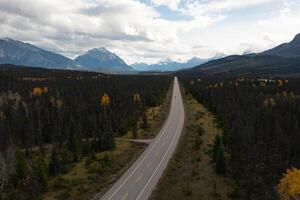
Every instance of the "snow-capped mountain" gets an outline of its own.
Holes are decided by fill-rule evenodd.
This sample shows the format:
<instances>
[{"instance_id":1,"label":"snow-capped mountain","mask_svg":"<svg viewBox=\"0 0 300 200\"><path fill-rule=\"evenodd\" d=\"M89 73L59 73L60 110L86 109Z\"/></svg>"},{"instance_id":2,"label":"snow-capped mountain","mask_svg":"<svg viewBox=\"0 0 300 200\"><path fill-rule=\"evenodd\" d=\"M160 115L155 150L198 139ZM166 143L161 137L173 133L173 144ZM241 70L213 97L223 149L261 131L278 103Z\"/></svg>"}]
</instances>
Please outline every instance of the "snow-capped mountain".
<instances>
[{"instance_id":1,"label":"snow-capped mountain","mask_svg":"<svg viewBox=\"0 0 300 200\"><path fill-rule=\"evenodd\" d=\"M185 62L179 62L173 61L169 59L153 64L139 63L135 63L131 65L135 70L140 71L175 71L183 69L190 68L203 64L209 61L219 59L225 57L225 54L221 53L218 53L211 58L207 59L203 59L196 57L194 57Z\"/></svg>"}]
</instances>

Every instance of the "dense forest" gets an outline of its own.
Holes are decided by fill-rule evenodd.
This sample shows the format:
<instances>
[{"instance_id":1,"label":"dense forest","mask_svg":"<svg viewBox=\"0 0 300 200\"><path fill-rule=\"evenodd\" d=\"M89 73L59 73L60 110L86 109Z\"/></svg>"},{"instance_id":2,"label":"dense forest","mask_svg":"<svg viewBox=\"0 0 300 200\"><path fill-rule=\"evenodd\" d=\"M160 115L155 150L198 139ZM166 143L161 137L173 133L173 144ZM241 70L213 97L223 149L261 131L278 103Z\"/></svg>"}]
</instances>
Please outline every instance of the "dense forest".
<instances>
[{"instance_id":1,"label":"dense forest","mask_svg":"<svg viewBox=\"0 0 300 200\"><path fill-rule=\"evenodd\" d=\"M206 105L216 116L218 124L223 130L222 138L216 138L223 141L227 154L227 173L237 180L240 185L240 191L242 199L257 200L273 200L279 198L277 185L283 174L287 169L294 167L300 168L300 114L300 78L245 77L204 77L186 76L181 77L185 88L199 101Z\"/></svg>"},{"instance_id":2,"label":"dense forest","mask_svg":"<svg viewBox=\"0 0 300 200\"><path fill-rule=\"evenodd\" d=\"M79 160L81 156L114 148L114 137L123 135L135 125L138 119L142 117L146 108L160 104L164 98L171 82L171 77L165 76L130 76L106 75L99 73L80 72L64 70L48 70L36 68L20 68L13 66L2 66L0 73L0 199L38 199L40 194L46 187L46 177L62 173L68 164ZM49 155L45 153L47 145L52 147Z\"/></svg>"}]
</instances>

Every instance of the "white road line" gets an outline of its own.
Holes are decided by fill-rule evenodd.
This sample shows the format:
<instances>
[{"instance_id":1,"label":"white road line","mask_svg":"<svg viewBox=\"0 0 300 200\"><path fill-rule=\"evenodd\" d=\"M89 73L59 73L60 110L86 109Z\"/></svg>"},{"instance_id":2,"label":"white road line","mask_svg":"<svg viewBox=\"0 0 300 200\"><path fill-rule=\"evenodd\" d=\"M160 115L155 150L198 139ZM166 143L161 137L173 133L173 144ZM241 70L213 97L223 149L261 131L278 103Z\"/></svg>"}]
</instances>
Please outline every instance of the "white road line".
<instances>
[{"instance_id":1,"label":"white road line","mask_svg":"<svg viewBox=\"0 0 300 200\"><path fill-rule=\"evenodd\" d=\"M164 159L172 146L173 143L178 134L178 130L180 126L178 126L176 130L176 133L171 142L170 145L169 145L167 150L164 155L159 164L152 175L151 176L147 182L143 189L140 193L136 200L138 200L141 196L142 194L145 190L147 186L150 182L156 173L158 169L159 169L161 165L164 160ZM182 121L182 118L181 117L179 125Z\"/></svg>"},{"instance_id":2,"label":"white road line","mask_svg":"<svg viewBox=\"0 0 300 200\"><path fill-rule=\"evenodd\" d=\"M136 180L136 182L139 182L143 176L143 174L141 174Z\"/></svg>"},{"instance_id":3,"label":"white road line","mask_svg":"<svg viewBox=\"0 0 300 200\"><path fill-rule=\"evenodd\" d=\"M151 160L147 165L147 168L149 168L152 164Z\"/></svg>"},{"instance_id":4,"label":"white road line","mask_svg":"<svg viewBox=\"0 0 300 200\"><path fill-rule=\"evenodd\" d=\"M128 180L135 172L143 162L148 156L151 152L152 150L157 144L160 140L162 136L166 134L166 133L164 130L163 132L156 141L150 148L146 155L144 157L140 162L138 165L123 182L117 189L110 197L109 200L113 198L113 197L120 189ZM163 126L163 130L167 129L167 128L170 124L169 122L171 117L168 117L167 122L166 122L167 124L164 128ZM174 104L172 101L172 104L171 109L172 107ZM171 114L172 110L171 110L170 114ZM170 116L172 115L168 115ZM173 89L174 91L174 88Z\"/></svg>"}]
</instances>

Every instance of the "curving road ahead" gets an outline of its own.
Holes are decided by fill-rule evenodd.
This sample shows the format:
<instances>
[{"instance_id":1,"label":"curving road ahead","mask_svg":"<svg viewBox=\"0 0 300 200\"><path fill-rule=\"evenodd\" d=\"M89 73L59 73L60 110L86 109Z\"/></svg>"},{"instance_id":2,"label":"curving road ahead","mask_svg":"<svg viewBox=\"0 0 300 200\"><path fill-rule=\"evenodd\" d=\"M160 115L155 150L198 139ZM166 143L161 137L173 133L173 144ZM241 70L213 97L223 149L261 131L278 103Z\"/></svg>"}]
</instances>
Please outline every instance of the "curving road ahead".
<instances>
[{"instance_id":1,"label":"curving road ahead","mask_svg":"<svg viewBox=\"0 0 300 200\"><path fill-rule=\"evenodd\" d=\"M118 181L105 193L101 200L144 200L148 199L159 180L171 157L175 150L183 128L185 115L182 97L180 92L177 78L175 77L173 89L171 108L167 120L157 136L143 153Z\"/></svg>"}]
</instances>

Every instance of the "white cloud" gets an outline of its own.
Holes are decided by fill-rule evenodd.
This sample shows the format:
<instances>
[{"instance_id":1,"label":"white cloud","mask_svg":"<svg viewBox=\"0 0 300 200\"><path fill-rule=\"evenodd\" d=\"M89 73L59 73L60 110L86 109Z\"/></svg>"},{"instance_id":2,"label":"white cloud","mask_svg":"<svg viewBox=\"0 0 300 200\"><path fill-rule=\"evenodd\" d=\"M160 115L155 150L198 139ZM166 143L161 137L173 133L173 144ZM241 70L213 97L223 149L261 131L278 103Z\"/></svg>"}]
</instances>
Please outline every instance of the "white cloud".
<instances>
[{"instance_id":1,"label":"white cloud","mask_svg":"<svg viewBox=\"0 0 300 200\"><path fill-rule=\"evenodd\" d=\"M273 14L259 20L237 22L241 19L237 18L232 22L228 22L233 11L239 10L274 2L274 0L254 0L250 1L238 0L153 0L151 5L147 5L136 0L27 0L0 0L0 37L9 37L29 42L50 50L57 51L71 58L91 48L104 46L120 55L127 63L147 61L152 62L167 58L183 60L193 56L208 57L218 51L223 51L228 54L233 53L239 53L249 47L257 51L273 45L278 42L286 40L298 31L299 23L298 7L288 4L283 0L279 0L283 6L279 11L275 9ZM168 6L171 10L182 13L182 15L190 16L190 20L168 20L163 17L164 13L159 13L155 8L160 5ZM274 43L263 39L269 37ZM291 0L287 2L297 2L297 0Z\"/></svg>"}]
</instances>

